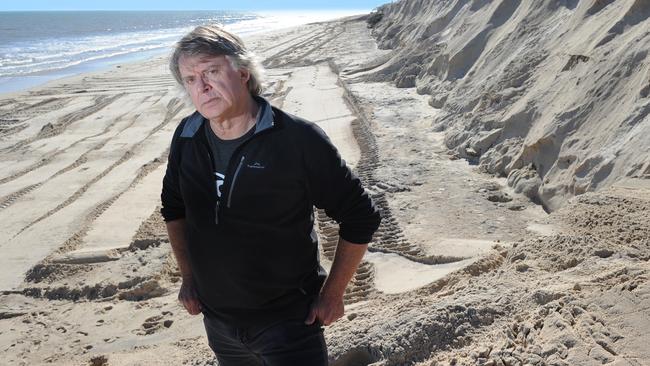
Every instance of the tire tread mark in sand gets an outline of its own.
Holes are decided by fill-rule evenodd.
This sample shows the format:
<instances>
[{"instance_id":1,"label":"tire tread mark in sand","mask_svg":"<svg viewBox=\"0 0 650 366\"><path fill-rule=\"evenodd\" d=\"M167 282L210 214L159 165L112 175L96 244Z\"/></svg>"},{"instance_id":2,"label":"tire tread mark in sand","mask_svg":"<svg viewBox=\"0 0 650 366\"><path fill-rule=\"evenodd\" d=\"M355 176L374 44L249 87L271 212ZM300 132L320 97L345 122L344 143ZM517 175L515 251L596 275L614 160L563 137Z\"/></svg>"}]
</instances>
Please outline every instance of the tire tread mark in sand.
<instances>
[{"instance_id":1,"label":"tire tread mark in sand","mask_svg":"<svg viewBox=\"0 0 650 366\"><path fill-rule=\"evenodd\" d=\"M307 34L301 34L299 35L279 43L273 45L261 51L260 53L264 53L269 51L273 49L276 49L288 43L290 43L301 38L304 38L309 37L309 33L305 33Z\"/></svg>"},{"instance_id":2,"label":"tire tread mark in sand","mask_svg":"<svg viewBox=\"0 0 650 366\"><path fill-rule=\"evenodd\" d=\"M14 151L28 144L38 140L55 136L61 134L69 125L97 112L106 107L121 97L126 95L126 93L121 93L113 96L100 96L96 98L94 104L77 111L72 112L60 117L56 123L52 125L50 129L43 128L36 136L18 142L12 146L7 148L10 151Z\"/></svg>"},{"instance_id":3,"label":"tire tread mark in sand","mask_svg":"<svg viewBox=\"0 0 650 366\"><path fill-rule=\"evenodd\" d=\"M151 172L158 168L161 164L165 163L169 152L169 148L156 158L142 166L136 176L129 185L125 189L104 201L100 203L91 210L90 213L83 218L83 223L80 229L69 238L53 253L43 260L41 264L49 262L53 258L59 255L78 249L82 243L93 222L107 209L123 194L135 186Z\"/></svg>"},{"instance_id":4,"label":"tire tread mark in sand","mask_svg":"<svg viewBox=\"0 0 650 366\"><path fill-rule=\"evenodd\" d=\"M26 168L7 177L0 179L0 184L4 184L8 182L12 181L24 175L49 163L53 160L53 158L62 153L67 149L74 147L74 146L87 140L93 138L103 135L109 131L113 124L110 124L101 132L94 135L88 136L76 141L62 150L58 150L42 158L36 163ZM114 121L119 121L124 115L128 114L128 112L115 118ZM13 147L10 147L6 149L13 149Z\"/></svg>"},{"instance_id":5,"label":"tire tread mark in sand","mask_svg":"<svg viewBox=\"0 0 650 366\"><path fill-rule=\"evenodd\" d=\"M369 251L397 254L412 261L428 264L454 262L463 258L441 257L427 256L420 247L408 242L392 213L388 204L386 194L400 188L393 185L378 181L374 176L374 171L379 165L379 156L377 144L371 130L370 123L344 81L339 78L338 83L345 89L344 98L352 114L356 117L352 123L353 134L359 146L361 155L355 172L364 184L371 196L382 217L382 222L369 245ZM352 303L368 299L375 290L373 285L374 279L374 265L363 260L347 288L344 297L345 303ZM338 224L327 216L323 210L317 210L317 218L323 257L333 261L338 240ZM328 65L334 74L339 75L337 66L331 60Z\"/></svg>"},{"instance_id":6,"label":"tire tread mark in sand","mask_svg":"<svg viewBox=\"0 0 650 366\"><path fill-rule=\"evenodd\" d=\"M10 105L14 105L19 102L15 99L7 98L8 99L4 99L0 100L0 108Z\"/></svg>"},{"instance_id":7,"label":"tire tread mark in sand","mask_svg":"<svg viewBox=\"0 0 650 366\"><path fill-rule=\"evenodd\" d=\"M167 105L167 112L163 121L152 129L143 139L138 142L125 152L119 160L112 164L98 175L79 189L63 202L47 212L21 229L14 237L16 237L26 230L43 220L52 215L76 201L80 197L93 185L100 180L118 166L130 159L140 147L145 143L147 139L162 128L171 121L173 117L179 113L183 106L177 98L173 98Z\"/></svg>"},{"instance_id":8,"label":"tire tread mark in sand","mask_svg":"<svg viewBox=\"0 0 650 366\"><path fill-rule=\"evenodd\" d=\"M38 183L30 185L4 197L0 198L0 210L7 208L21 197L39 187L46 182L79 166L87 162L87 157L90 153L101 149L111 138L107 138L92 147L81 155L72 163L65 167ZM10 177L0 180L1 184L30 172L52 161L55 156L60 154L66 150L60 150L43 159L33 166ZM69 148L88 139L100 136L108 132L114 123L105 128L102 132L82 139L77 141L68 147ZM140 113L131 117L130 123L116 133L118 134L131 127L139 117ZM114 119L118 122L126 113Z\"/></svg>"},{"instance_id":9,"label":"tire tread mark in sand","mask_svg":"<svg viewBox=\"0 0 650 366\"><path fill-rule=\"evenodd\" d=\"M114 92L145 93L149 94L158 92L162 88L167 88L176 84L171 77L166 75L166 79L159 76L144 76L139 78L114 76L104 77L100 76L84 77L79 83L71 84L64 84L50 87L31 92L30 94L36 96L41 96L65 94L81 94L92 95L95 93ZM149 89L142 89L142 86L150 86L155 88Z\"/></svg>"},{"instance_id":10,"label":"tire tread mark in sand","mask_svg":"<svg viewBox=\"0 0 650 366\"><path fill-rule=\"evenodd\" d=\"M138 173L131 183L122 191L95 206L84 218L80 229L68 238L59 248L42 260L32 268L41 267L48 267L54 258L61 255L79 248L83 242L83 240L95 219L98 217L116 201L119 197L130 189L134 187L151 172L158 168L161 164L165 163L170 149L166 149L160 156L145 164L141 167ZM26 296L40 298L40 291L35 295L28 287L22 293ZM30 268L26 275L25 282L41 282L33 279L33 272ZM148 278L142 278L143 281Z\"/></svg>"},{"instance_id":11,"label":"tire tread mark in sand","mask_svg":"<svg viewBox=\"0 0 650 366\"><path fill-rule=\"evenodd\" d=\"M54 158L67 150L89 139L95 138L105 134L110 130L114 123L122 119L128 112L114 118L114 122L109 125L102 131L94 135L88 136L76 141L64 149L54 152L43 158L36 163L21 171L15 173L10 176L0 179L0 185L16 179L51 162ZM108 140L108 139L96 145L77 159L78 161L89 152L101 148ZM118 132L118 134L132 125L140 114L138 114L133 116L133 121L125 128ZM63 168L68 170L72 168ZM53 176L59 175L57 173Z\"/></svg>"},{"instance_id":12,"label":"tire tread mark in sand","mask_svg":"<svg viewBox=\"0 0 650 366\"><path fill-rule=\"evenodd\" d=\"M127 92L132 95L135 94L147 94L154 93L162 89L172 88L175 84L168 82L170 83L150 84L136 84L132 86L126 86L121 84L111 85L103 85L97 88L93 87L80 88L77 93L87 93L91 94L96 93L104 93ZM148 86L151 87L143 90L143 86Z\"/></svg>"},{"instance_id":13,"label":"tire tread mark in sand","mask_svg":"<svg viewBox=\"0 0 650 366\"><path fill-rule=\"evenodd\" d=\"M32 110L41 108L56 101L60 101L62 99L70 99L68 98L61 98L52 97L45 99L30 105L23 109L19 111L21 112L27 110L31 112Z\"/></svg>"},{"instance_id":14,"label":"tire tread mark in sand","mask_svg":"<svg viewBox=\"0 0 650 366\"><path fill-rule=\"evenodd\" d=\"M375 190L369 192L382 216L382 222L373 239L370 247L380 250L401 255L408 255L415 258L424 256L424 252L419 246L408 243L390 209L386 195L387 190L382 187L390 187L374 178L374 171L379 165L379 156L377 144L374 136L370 131L370 124L354 97L343 80L339 79L339 83L345 90L344 97L348 105L356 117L352 123L353 133L359 145L361 152L360 160L357 166L357 173L366 186Z\"/></svg>"},{"instance_id":15,"label":"tire tread mark in sand","mask_svg":"<svg viewBox=\"0 0 650 366\"><path fill-rule=\"evenodd\" d=\"M428 256L419 245L409 242L391 211L387 195L404 189L389 183L378 181L374 175L374 171L380 164L378 147L374 136L371 131L371 123L369 119L344 80L339 78L338 82L345 91L344 98L349 108L356 117L352 122L353 133L359 145L361 152L361 157L357 166L357 174L364 184L371 196L382 217L382 222L369 246L369 251L374 252L391 253L399 255L409 260L424 264L439 264L456 262L467 258L447 256ZM338 68L331 60L329 64L333 72L338 75Z\"/></svg>"},{"instance_id":16,"label":"tire tread mark in sand","mask_svg":"<svg viewBox=\"0 0 650 366\"><path fill-rule=\"evenodd\" d=\"M0 210L7 208L19 198L39 187L46 182L58 176L66 173L80 166L88 161L88 155L93 152L98 150L105 146L110 141L110 137L93 146L93 147L81 155L72 163L58 171L41 182L29 186L11 194L4 198L0 198ZM119 131L118 134L132 126L141 114L137 114L133 116L132 115L130 123ZM75 144L92 137L96 137L107 132L112 125L106 127L102 133L91 136L75 142ZM123 116L120 116L114 120L118 120ZM62 151L55 153L56 156ZM52 160L53 159L49 159L48 162Z\"/></svg>"},{"instance_id":17,"label":"tire tread mark in sand","mask_svg":"<svg viewBox=\"0 0 650 366\"><path fill-rule=\"evenodd\" d=\"M39 183L33 184L23 188L4 197L0 198L0 210L7 208L22 196L30 192L39 187L44 183L41 182Z\"/></svg>"},{"instance_id":18,"label":"tire tread mark in sand","mask_svg":"<svg viewBox=\"0 0 650 366\"><path fill-rule=\"evenodd\" d=\"M6 103L2 104L0 108L7 105L12 105L11 110L0 111L0 138L4 138L21 131L29 126L28 121L38 115L62 108L69 102L70 98L60 98L52 97L32 104L26 103L21 103L13 99L9 99Z\"/></svg>"},{"instance_id":19,"label":"tire tread mark in sand","mask_svg":"<svg viewBox=\"0 0 650 366\"><path fill-rule=\"evenodd\" d=\"M21 233L50 216L73 203L80 197L93 185L109 173L115 168L132 157L134 148L131 148L125 152L119 160L111 165L90 181L80 188L64 201L24 227L16 234L15 233L14 238L20 235Z\"/></svg>"},{"instance_id":20,"label":"tire tread mark in sand","mask_svg":"<svg viewBox=\"0 0 650 366\"><path fill-rule=\"evenodd\" d=\"M5 137L19 132L27 128L27 124L21 121L17 120L6 120L0 119L0 139Z\"/></svg>"},{"instance_id":21,"label":"tire tread mark in sand","mask_svg":"<svg viewBox=\"0 0 650 366\"><path fill-rule=\"evenodd\" d=\"M304 40L298 43L293 45L265 58L263 65L265 66L270 65L268 66L274 68L279 66L275 65L271 65L272 62L287 54L292 52L314 41L327 34L329 29L329 28L325 30L314 35L309 36Z\"/></svg>"},{"instance_id":22,"label":"tire tread mark in sand","mask_svg":"<svg viewBox=\"0 0 650 366\"><path fill-rule=\"evenodd\" d=\"M130 112L127 112L114 118L114 122L104 128L104 130L94 135L88 136L76 141L65 149L57 151L43 158L35 164L27 168L8 177L0 179L0 185L16 179L51 162L55 157L78 144L92 138L98 137L107 133L115 123L120 120ZM101 149L110 139L110 138L95 145L89 150L85 152L73 163L46 179L50 179L55 177L77 167L86 162L85 157L91 152ZM132 118L129 124L115 134L119 134L132 126L141 114L135 114ZM155 102L152 102L153 105L160 101L165 94L161 94ZM3 199L0 199L0 209L7 208L2 206ZM16 192L4 197L6 198L19 192ZM144 103L150 98L146 98L143 102ZM29 192L22 192L21 188L22 195ZM15 199L10 202L16 201Z\"/></svg>"},{"instance_id":23,"label":"tire tread mark in sand","mask_svg":"<svg viewBox=\"0 0 650 366\"><path fill-rule=\"evenodd\" d=\"M355 274L345 290L344 299L344 304L349 304L365 300L373 293L374 272L374 268L368 261L362 261L359 266ZM337 244L339 239L337 223L327 216L324 210L319 209L315 211L318 224L318 230L321 247L321 254L330 261L333 261Z\"/></svg>"},{"instance_id":24,"label":"tire tread mark in sand","mask_svg":"<svg viewBox=\"0 0 650 366\"><path fill-rule=\"evenodd\" d=\"M274 55L266 59L263 64L270 67L285 67L294 64L299 60L305 61L304 59L315 51L322 49L323 46L342 35L345 30L341 30L326 39L309 48L305 51L296 56L290 57L286 61L282 62L279 58L285 54L298 50L303 44L300 44L281 52L281 55ZM304 42L303 43L308 45L309 41L320 41L324 35L331 34L329 27L326 31L312 37Z\"/></svg>"},{"instance_id":25,"label":"tire tread mark in sand","mask_svg":"<svg viewBox=\"0 0 650 366\"><path fill-rule=\"evenodd\" d=\"M42 107L49 107L45 109L53 109L48 105L57 101L64 104L68 102L70 98L63 98L51 97L39 101L35 103L31 104L27 103L21 103L14 99L9 99L6 103L0 104L0 108L7 105L11 105L15 106L11 110L2 112L0 114L0 118L3 118L26 112L30 115L35 115L42 112L44 108ZM19 104L19 107L15 107L16 104Z\"/></svg>"}]
</instances>

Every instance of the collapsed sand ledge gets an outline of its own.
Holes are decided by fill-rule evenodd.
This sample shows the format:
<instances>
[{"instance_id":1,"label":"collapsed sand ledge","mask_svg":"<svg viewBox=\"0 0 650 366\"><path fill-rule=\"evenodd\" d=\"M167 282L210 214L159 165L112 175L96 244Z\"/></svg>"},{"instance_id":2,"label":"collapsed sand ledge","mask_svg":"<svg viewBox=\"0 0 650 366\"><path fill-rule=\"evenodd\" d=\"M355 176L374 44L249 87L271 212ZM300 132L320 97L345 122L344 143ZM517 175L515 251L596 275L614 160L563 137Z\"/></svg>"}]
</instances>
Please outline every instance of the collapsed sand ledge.
<instances>
[{"instance_id":1,"label":"collapsed sand ledge","mask_svg":"<svg viewBox=\"0 0 650 366\"><path fill-rule=\"evenodd\" d=\"M387 53L376 48L363 20L349 20L308 26L251 40L268 67L269 84L267 96L278 106L295 102L294 88L307 80L317 86L335 76L355 120L351 122L360 150L357 171L376 199L386 220L371 247L375 254L387 253L415 263L459 261L470 255L444 243L482 243L485 254L472 252L474 263L415 290L391 296L377 290L375 265L365 261L346 295L347 317L326 330L332 364L345 365L384 364L388 365L419 364L568 365L610 362L642 364L650 360L645 347L647 343L649 234L644 219L648 213L648 191L642 187L582 196L546 219L525 198L502 187L500 182L476 172L461 160L451 160L442 142L444 137L429 127L435 112L414 89L400 89L386 83L358 82L358 75L385 58ZM69 189L75 200L62 197L65 204L49 203L63 216L82 201L86 211L76 207L83 219L68 238L57 224L56 217L36 212L30 230L51 229L46 235L55 249L61 235L60 251L30 270L20 287L0 297L2 328L0 342L10 364L78 364L139 365L160 364L215 365L205 340L199 319L187 316L176 302L179 276L169 252L163 225L156 211L143 221L117 257L108 252L92 257L64 256L87 245L102 244L94 225L106 222L99 219L125 196L160 168L168 142L151 130L169 134L173 127L169 119L184 113L161 59L49 87L40 88L21 100L26 114L63 115L80 107L87 114L55 129L63 142L69 143L73 134L92 126L105 133L73 143L75 150L87 141L92 152L108 144L121 147L101 170L95 158L105 155L51 153L47 162L41 162L38 147L52 141L47 138L28 140L6 156L38 157L31 169L52 169L57 176L96 170L79 189ZM128 161L133 173L113 183L125 190L102 196L84 194L88 189L104 187L104 179ZM337 228L321 213L317 214L324 259L330 257ZM3 208L5 214L22 218L14 209L39 194L39 187L26 189ZM7 170L3 183L15 184L31 175L18 157ZM538 238L525 230L534 219L560 234ZM134 127L141 128L142 143L125 139ZM32 119L21 131L25 134L47 120ZM110 102L97 111L87 109L90 100ZM43 100L57 107L40 113ZM10 110L18 101L5 100L0 105ZM130 209L121 211L126 216L140 217ZM49 164L62 165L60 174ZM42 239L47 231L33 232ZM123 97L129 87L129 100Z\"/></svg>"},{"instance_id":2,"label":"collapsed sand ledge","mask_svg":"<svg viewBox=\"0 0 650 366\"><path fill-rule=\"evenodd\" d=\"M625 177L650 178L650 148L646 137L650 131L650 67L648 61L650 46L650 4L642 0L609 1L593 0L557 1L553 0L535 1L502 0L498 1L461 0L445 1L404 0L382 6L372 18L373 32L381 48L392 49L392 53L359 77L364 80L394 81L398 87L417 87L418 93L431 95L429 103L442 112L431 121L435 127L446 132L446 145L460 156L476 162L487 172L507 177L509 185L552 210L561 207L568 198L589 191L605 188Z\"/></svg>"}]
</instances>

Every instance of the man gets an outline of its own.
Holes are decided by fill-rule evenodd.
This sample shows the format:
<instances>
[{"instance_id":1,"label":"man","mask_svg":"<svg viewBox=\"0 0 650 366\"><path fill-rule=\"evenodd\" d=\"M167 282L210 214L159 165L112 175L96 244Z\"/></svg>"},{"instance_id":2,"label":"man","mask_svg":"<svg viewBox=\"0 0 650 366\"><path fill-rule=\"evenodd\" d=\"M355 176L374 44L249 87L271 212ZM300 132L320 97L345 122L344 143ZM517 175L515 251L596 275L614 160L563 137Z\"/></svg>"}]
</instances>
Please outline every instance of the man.
<instances>
[{"instance_id":1,"label":"man","mask_svg":"<svg viewBox=\"0 0 650 366\"><path fill-rule=\"evenodd\" d=\"M344 314L343 297L346 286L355 272L380 221L379 214L357 178L353 175L323 131L315 125L273 107L261 96L260 72L251 54L238 37L215 26L199 26L177 43L170 62L170 68L176 80L183 85L197 111L181 121L173 137L162 192L162 214L165 219L170 240L182 277L179 300L191 315L203 313L209 343L221 365L327 365L327 353L321 325L329 325ZM314 231L314 204L340 223L340 238L329 277L319 263L317 236Z\"/></svg>"}]
</instances>

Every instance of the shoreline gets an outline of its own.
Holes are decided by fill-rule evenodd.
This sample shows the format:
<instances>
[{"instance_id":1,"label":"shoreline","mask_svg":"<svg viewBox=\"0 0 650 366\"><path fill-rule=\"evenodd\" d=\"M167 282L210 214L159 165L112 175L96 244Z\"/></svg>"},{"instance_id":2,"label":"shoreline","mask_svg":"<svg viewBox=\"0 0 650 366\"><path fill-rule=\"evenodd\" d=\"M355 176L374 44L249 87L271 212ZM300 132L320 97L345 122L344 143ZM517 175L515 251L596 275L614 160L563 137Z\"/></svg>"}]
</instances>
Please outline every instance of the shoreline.
<instances>
[{"instance_id":1,"label":"shoreline","mask_svg":"<svg viewBox=\"0 0 650 366\"><path fill-rule=\"evenodd\" d=\"M173 44L142 51L135 51L123 54L106 57L100 59L83 61L72 66L18 76L0 76L0 98L6 97L10 94L27 92L31 89L44 86L50 82L60 80L85 74L105 71L113 67L119 67L136 62L144 62L159 57L163 57L171 52ZM236 32L244 39L257 36L276 31L280 31L316 22L329 21L340 18L359 16L358 11L328 11L323 10L310 12L304 11L252 12L261 17L254 20L243 20L230 24L225 25L226 29ZM115 33L115 37L120 35Z\"/></svg>"},{"instance_id":2,"label":"shoreline","mask_svg":"<svg viewBox=\"0 0 650 366\"><path fill-rule=\"evenodd\" d=\"M119 55L105 58L98 60L87 61L80 64L60 69L39 73L20 76L14 76L0 77L0 98L4 98L9 95L24 92L28 92L33 89L44 87L51 82L62 81L66 79L93 73L106 71L112 68L119 67L133 63L149 61L158 57L162 57L169 51L161 50L149 50L147 51L135 52L123 55Z\"/></svg>"}]
</instances>

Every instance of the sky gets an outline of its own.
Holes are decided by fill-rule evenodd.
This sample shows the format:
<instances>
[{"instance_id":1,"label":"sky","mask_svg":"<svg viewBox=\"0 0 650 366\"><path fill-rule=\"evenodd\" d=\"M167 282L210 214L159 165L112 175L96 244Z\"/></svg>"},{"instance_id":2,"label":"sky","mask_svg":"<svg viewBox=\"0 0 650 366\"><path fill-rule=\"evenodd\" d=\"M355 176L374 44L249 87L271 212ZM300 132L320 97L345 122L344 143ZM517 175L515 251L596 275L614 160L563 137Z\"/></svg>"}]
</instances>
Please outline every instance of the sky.
<instances>
[{"instance_id":1,"label":"sky","mask_svg":"<svg viewBox=\"0 0 650 366\"><path fill-rule=\"evenodd\" d=\"M259 10L336 10L351 9L370 10L384 3L390 2L390 0L306 0L299 1L291 0L258 1L246 0L223 1L207 0L193 0L189 1L175 0L99 0L92 1L84 0L24 0L20 1L14 0L2 0L0 4L0 11L41 10L248 10L252 11Z\"/></svg>"}]
</instances>

